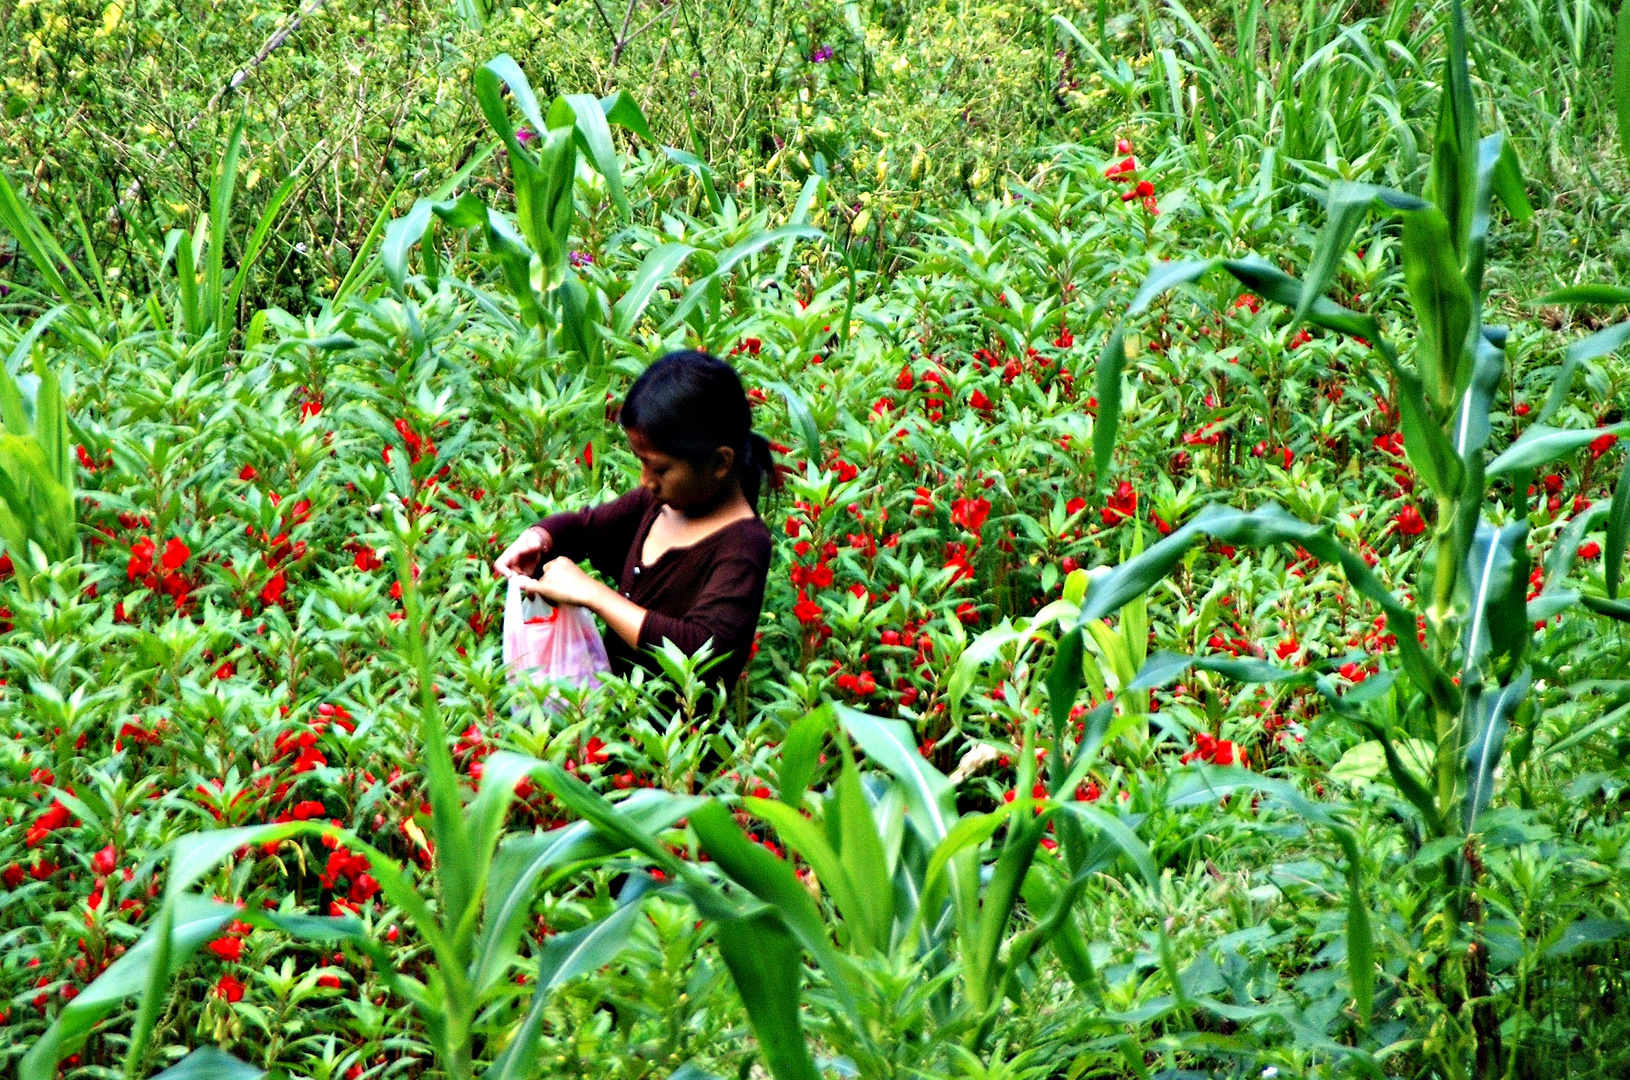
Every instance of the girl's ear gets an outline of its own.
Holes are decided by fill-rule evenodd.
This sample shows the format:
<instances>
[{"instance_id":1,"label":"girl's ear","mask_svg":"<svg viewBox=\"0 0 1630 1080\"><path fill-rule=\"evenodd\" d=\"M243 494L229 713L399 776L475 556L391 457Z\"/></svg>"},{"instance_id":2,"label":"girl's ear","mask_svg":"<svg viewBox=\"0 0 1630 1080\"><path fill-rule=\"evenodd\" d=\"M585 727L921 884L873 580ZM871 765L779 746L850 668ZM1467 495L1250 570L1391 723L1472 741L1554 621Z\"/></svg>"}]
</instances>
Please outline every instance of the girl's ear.
<instances>
[{"instance_id":1,"label":"girl's ear","mask_svg":"<svg viewBox=\"0 0 1630 1080\"><path fill-rule=\"evenodd\" d=\"M736 452L733 448L726 446L721 446L715 452L710 471L716 480L722 481L731 474L736 464Z\"/></svg>"}]
</instances>

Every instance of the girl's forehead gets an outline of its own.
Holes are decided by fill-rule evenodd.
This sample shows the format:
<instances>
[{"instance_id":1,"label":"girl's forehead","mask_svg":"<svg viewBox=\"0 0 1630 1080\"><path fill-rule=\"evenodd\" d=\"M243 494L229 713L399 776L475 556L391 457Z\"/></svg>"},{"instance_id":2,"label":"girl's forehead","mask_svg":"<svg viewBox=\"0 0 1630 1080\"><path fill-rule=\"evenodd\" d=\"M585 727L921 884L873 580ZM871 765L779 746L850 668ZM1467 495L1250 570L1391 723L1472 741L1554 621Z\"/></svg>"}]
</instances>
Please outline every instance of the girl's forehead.
<instances>
[{"instance_id":1,"label":"girl's forehead","mask_svg":"<svg viewBox=\"0 0 1630 1080\"><path fill-rule=\"evenodd\" d=\"M656 448L647 437L637 429L630 428L626 429L631 447L637 456L659 458L667 458L671 456Z\"/></svg>"}]
</instances>

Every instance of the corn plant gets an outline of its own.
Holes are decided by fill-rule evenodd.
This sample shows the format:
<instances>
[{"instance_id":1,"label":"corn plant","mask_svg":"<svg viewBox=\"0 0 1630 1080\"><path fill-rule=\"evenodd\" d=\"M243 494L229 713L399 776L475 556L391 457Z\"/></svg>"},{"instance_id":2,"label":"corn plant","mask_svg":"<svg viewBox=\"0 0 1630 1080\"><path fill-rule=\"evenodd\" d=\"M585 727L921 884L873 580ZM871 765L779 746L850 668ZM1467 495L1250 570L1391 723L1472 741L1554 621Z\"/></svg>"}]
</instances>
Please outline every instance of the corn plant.
<instances>
[{"instance_id":1,"label":"corn plant","mask_svg":"<svg viewBox=\"0 0 1630 1080\"><path fill-rule=\"evenodd\" d=\"M50 564L68 561L78 544L74 498L74 463L65 399L56 375L37 353L33 358L33 375L13 376L44 331L65 310L60 307L37 320L16 347L0 376L0 539L16 564L21 588L27 598L34 599L33 566L38 556Z\"/></svg>"},{"instance_id":2,"label":"corn plant","mask_svg":"<svg viewBox=\"0 0 1630 1080\"><path fill-rule=\"evenodd\" d=\"M630 211L610 124L617 124L655 143L642 112L626 90L601 100L591 95L565 95L554 100L545 115L523 71L507 53L480 67L473 82L481 110L504 146L513 181L516 206L514 218L485 206L472 192L453 200L419 199L405 216L388 224L382 249L384 269L398 292L405 290L408 254L413 245L425 240L433 215L455 229L481 228L527 323L547 333L559 329L586 362L598 362L601 342L591 328L590 296L570 261L569 239L577 215L574 198L580 150L603 179L612 203L625 219ZM438 279L438 256L426 242L424 269L432 288ZM518 132L503 98L506 88L529 128Z\"/></svg>"},{"instance_id":3,"label":"corn plant","mask_svg":"<svg viewBox=\"0 0 1630 1080\"><path fill-rule=\"evenodd\" d=\"M1399 597L1357 555L1339 546L1328 526L1300 521L1272 504L1252 513L1209 506L1166 538L1094 580L1080 612L1082 622L1114 612L1169 574L1187 549L1203 536L1239 545L1295 544L1321 561L1340 565L1353 589L1384 611L1404 681L1367 684L1343 703L1380 743L1416 847L1442 868L1434 989L1448 1033L1434 1051L1449 1075L1500 1075L1501 1040L1472 891L1479 873L1477 818L1490 805L1509 730L1528 721L1534 676L1526 660L1535 624L1579 604L1605 611L1612 602L1560 588L1579 541L1595 512L1577 517L1556 544L1547 588L1528 602L1530 510L1525 492L1534 470L1605 435L1630 432L1630 424L1574 431L1535 423L1491 460L1489 411L1506 367L1504 329L1482 324L1483 274L1493 198L1498 197L1518 221L1529 214L1514 160L1498 133L1478 140L1459 5L1451 10L1448 62L1432 163L1432 202L1368 185L1333 184L1328 195L1329 219L1302 282L1261 259L1236 259L1164 264L1150 275L1127 311L1134 318L1160 294L1220 268L1263 297L1292 311L1292 321L1368 340L1394 383L1408 459L1436 500L1435 523L1412 593ZM1402 355L1376 317L1349 310L1324 297L1365 214L1376 203L1401 214L1403 277L1416 318L1412 359ZM1110 336L1097 375L1101 414L1094 440L1100 484L1110 473L1126 353L1124 326ZM1433 748L1431 776L1417 777L1395 749L1404 738L1423 739ZM1075 678L1069 642L1083 633L1079 626L1065 634L1056 666L1063 685ZM1359 705L1388 695L1399 720L1395 727ZM1614 542L1623 545L1622 509Z\"/></svg>"},{"instance_id":4,"label":"corn plant","mask_svg":"<svg viewBox=\"0 0 1630 1080\"><path fill-rule=\"evenodd\" d=\"M723 284L735 266L769 246L825 236L804 222L814 187L808 184L791 223L747 238L719 253L676 241L654 244L614 305L602 289L578 274L571 259L570 238L577 216L575 194L580 152L604 180L606 195L625 220L631 211L610 125L619 125L653 145L657 144L638 105L625 90L604 98L583 94L558 96L544 113L523 71L506 53L483 65L475 74L475 93L484 115L506 150L517 207L513 218L487 206L470 191L453 200L421 199L386 228L382 251L383 268L398 293L405 294L411 247L423 244L426 282L434 289L439 279L438 258L428 236L433 217L456 229L480 228L527 325L574 350L591 372L600 369L605 338L628 339L663 284L693 257L703 270L681 296L660 332L688 324L702 337L708 317L719 321ZM687 152L664 147L667 157L696 173L719 215L734 215L734 204L718 200L707 165ZM505 88L528 127L517 130L504 99ZM849 300L843 324L845 337L854 300L854 273L849 267Z\"/></svg>"}]
</instances>

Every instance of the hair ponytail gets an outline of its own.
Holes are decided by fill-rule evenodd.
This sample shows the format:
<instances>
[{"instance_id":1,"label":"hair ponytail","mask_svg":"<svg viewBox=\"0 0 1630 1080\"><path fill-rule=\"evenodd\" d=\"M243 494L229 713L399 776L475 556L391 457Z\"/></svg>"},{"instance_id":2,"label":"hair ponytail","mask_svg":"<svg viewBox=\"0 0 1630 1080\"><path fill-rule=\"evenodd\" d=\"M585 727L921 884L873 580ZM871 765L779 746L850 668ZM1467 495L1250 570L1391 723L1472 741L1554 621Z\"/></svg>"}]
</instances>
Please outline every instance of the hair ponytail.
<instances>
[{"instance_id":1,"label":"hair ponytail","mask_svg":"<svg viewBox=\"0 0 1630 1080\"><path fill-rule=\"evenodd\" d=\"M780 491L782 482L780 473L774 463L772 448L768 440L756 432L750 431L740 473L740 481L744 496L756 512L758 508L760 494L767 478L770 491L775 492Z\"/></svg>"},{"instance_id":2,"label":"hair ponytail","mask_svg":"<svg viewBox=\"0 0 1630 1080\"><path fill-rule=\"evenodd\" d=\"M755 510L767 476L771 490L779 489L780 481L768 440L751 430L751 409L739 376L732 366L707 352L684 350L668 353L649 366L633 383L620 410L619 420L624 428L641 432L658 450L696 464L705 464L720 447L731 447L735 453L737 475L744 497Z\"/></svg>"}]
</instances>

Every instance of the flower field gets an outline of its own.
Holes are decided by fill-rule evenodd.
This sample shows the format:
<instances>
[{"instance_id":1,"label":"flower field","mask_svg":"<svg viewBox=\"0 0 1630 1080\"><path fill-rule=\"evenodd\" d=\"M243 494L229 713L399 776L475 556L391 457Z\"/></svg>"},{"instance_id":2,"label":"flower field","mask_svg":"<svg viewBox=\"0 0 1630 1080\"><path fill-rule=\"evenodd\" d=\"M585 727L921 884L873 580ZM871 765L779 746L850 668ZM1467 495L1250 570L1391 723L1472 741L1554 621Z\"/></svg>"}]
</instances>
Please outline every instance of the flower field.
<instances>
[{"instance_id":1,"label":"flower field","mask_svg":"<svg viewBox=\"0 0 1630 1080\"><path fill-rule=\"evenodd\" d=\"M957 113L955 64L916 117L923 41L895 12L810 13L771 112L797 124L706 161L728 94L680 112L600 71L562 70L500 49L529 16L466 3L417 13L486 52L465 71L456 133L392 192L334 186L365 211L343 243L326 194L275 174L257 98L224 122L194 192L145 221L116 200L69 212L46 180L0 162L0 716L0 1068L25 1080L106 1077L1052 1078L1621 1076L1625 1073L1630 672L1623 576L1630 516L1624 148L1608 137L1630 96L1570 83L1594 143L1569 164L1526 121L1546 100L1511 73L1613 45L1614 14L1585 3L1553 40L1550 15L1469 30L1458 0L1409 14L1304 10L975 12L955 35L1019 34L993 96L1038 52L1053 114L1029 144L970 120L969 167L915 160L914 133ZM782 480L763 508L775 554L748 677L724 696L708 691L705 655L580 692L512 684L501 655L504 584L491 562L526 525L627 491L639 474L614 408L644 365L674 348L705 348L738 368ZM624 25L606 69L664 61ZM43 13L30 63L77 54ZM53 168L97 175L95 155L65 138ZM10 74L14 121L39 124L38 96ZM879 96L898 93L902 127L886 131ZM124 9L84 49L110 49ZM566 3L560 33L595 23Z\"/></svg>"}]
</instances>

